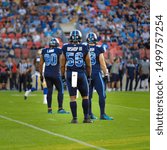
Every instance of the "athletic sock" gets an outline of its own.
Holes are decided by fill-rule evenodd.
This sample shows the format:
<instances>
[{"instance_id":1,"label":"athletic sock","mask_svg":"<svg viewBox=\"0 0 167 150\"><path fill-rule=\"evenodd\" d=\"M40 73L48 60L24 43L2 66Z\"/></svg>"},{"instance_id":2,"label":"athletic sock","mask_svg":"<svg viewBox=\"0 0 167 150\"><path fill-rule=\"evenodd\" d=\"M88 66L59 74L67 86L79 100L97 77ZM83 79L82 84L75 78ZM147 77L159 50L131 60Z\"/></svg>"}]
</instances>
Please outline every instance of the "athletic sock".
<instances>
[{"instance_id":1,"label":"athletic sock","mask_svg":"<svg viewBox=\"0 0 167 150\"><path fill-rule=\"evenodd\" d=\"M89 99L89 115L92 115L92 99Z\"/></svg>"},{"instance_id":2,"label":"athletic sock","mask_svg":"<svg viewBox=\"0 0 167 150\"><path fill-rule=\"evenodd\" d=\"M77 105L76 101L72 101L71 103L70 101L70 106L73 118L73 119L77 119Z\"/></svg>"},{"instance_id":3,"label":"athletic sock","mask_svg":"<svg viewBox=\"0 0 167 150\"><path fill-rule=\"evenodd\" d=\"M47 95L48 89L47 88L43 88L43 103L46 104L47 104Z\"/></svg>"},{"instance_id":4,"label":"athletic sock","mask_svg":"<svg viewBox=\"0 0 167 150\"><path fill-rule=\"evenodd\" d=\"M84 119L88 119L89 109L88 110L89 106L89 100L87 99L83 99L82 102L82 106L84 115Z\"/></svg>"},{"instance_id":5,"label":"athletic sock","mask_svg":"<svg viewBox=\"0 0 167 150\"><path fill-rule=\"evenodd\" d=\"M27 97L31 92L31 89L29 89L29 90L25 92L25 96Z\"/></svg>"},{"instance_id":6,"label":"athletic sock","mask_svg":"<svg viewBox=\"0 0 167 150\"><path fill-rule=\"evenodd\" d=\"M100 109L100 113L103 114L105 113L105 99L100 99L99 102Z\"/></svg>"},{"instance_id":7,"label":"athletic sock","mask_svg":"<svg viewBox=\"0 0 167 150\"><path fill-rule=\"evenodd\" d=\"M47 94L44 94L43 97L43 103L46 104L47 104Z\"/></svg>"},{"instance_id":8,"label":"athletic sock","mask_svg":"<svg viewBox=\"0 0 167 150\"><path fill-rule=\"evenodd\" d=\"M62 104L63 106L63 94L60 92L58 92L58 108L63 108Z\"/></svg>"}]
</instances>

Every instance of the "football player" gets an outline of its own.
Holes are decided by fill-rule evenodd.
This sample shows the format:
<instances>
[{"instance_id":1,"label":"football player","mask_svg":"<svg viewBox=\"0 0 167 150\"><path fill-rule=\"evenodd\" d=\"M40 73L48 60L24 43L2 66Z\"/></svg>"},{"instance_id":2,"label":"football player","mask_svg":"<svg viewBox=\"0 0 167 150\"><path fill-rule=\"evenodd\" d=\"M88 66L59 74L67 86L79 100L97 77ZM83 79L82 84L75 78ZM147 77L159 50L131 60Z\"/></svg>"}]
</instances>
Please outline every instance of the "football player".
<instances>
[{"instance_id":1,"label":"football player","mask_svg":"<svg viewBox=\"0 0 167 150\"><path fill-rule=\"evenodd\" d=\"M35 58L33 64L34 62L34 72L31 77L32 79L32 87L28 90L26 91L24 95L24 99L26 100L30 93L39 90L37 89L41 89L41 84L43 88L43 104L47 104L47 98L46 100L47 93L47 89L45 80L41 83L40 79L39 66L41 51L43 50L39 49L41 50L38 50L37 57ZM43 66L43 71L44 69L44 64Z\"/></svg>"},{"instance_id":2,"label":"football player","mask_svg":"<svg viewBox=\"0 0 167 150\"><path fill-rule=\"evenodd\" d=\"M95 88L97 92L99 97L100 115L100 119L105 120L112 120L113 118L106 115L105 110L105 103L106 97L104 81L103 80L101 70L102 69L104 76L105 81L110 82L109 80L110 80L109 74L106 65L103 54L104 53L104 49L102 46L96 45L97 39L97 37L95 33L91 32L89 34L88 32L86 39L89 46L90 55L91 59L92 69L91 79L91 83L89 87L89 114L91 119L98 119L93 115L92 110L92 105L91 101L92 101L93 88Z\"/></svg>"},{"instance_id":3,"label":"football player","mask_svg":"<svg viewBox=\"0 0 167 150\"><path fill-rule=\"evenodd\" d=\"M40 72L41 82L45 78L46 83L48 91L47 94L47 99L48 113L51 114L52 112L52 101L53 85L55 85L55 86L58 91L57 99L58 101L58 113L68 113L63 108L63 98L64 90L62 80L60 74L60 62L59 64L61 53L62 55L62 51L59 47L59 42L57 38L52 38L50 42L49 43L49 48L44 48L42 51L40 59ZM43 77L42 68L43 70L43 65L45 62L44 78Z\"/></svg>"},{"instance_id":4,"label":"football player","mask_svg":"<svg viewBox=\"0 0 167 150\"><path fill-rule=\"evenodd\" d=\"M78 30L72 30L70 34L69 42L68 44L64 44L62 49L63 53L61 59L61 72L63 80L65 80L65 67L66 69L66 81L70 97L70 106L72 114L73 119L72 119L71 123L78 123L77 118L77 104L76 100L77 90L78 89L82 97L82 105L84 116L83 124L84 123L92 123L91 119L89 119L88 109L89 105L88 94L89 90L88 81L90 79L91 73L91 63L88 48L86 45L81 44L82 39L82 35L80 31Z\"/></svg>"}]
</instances>

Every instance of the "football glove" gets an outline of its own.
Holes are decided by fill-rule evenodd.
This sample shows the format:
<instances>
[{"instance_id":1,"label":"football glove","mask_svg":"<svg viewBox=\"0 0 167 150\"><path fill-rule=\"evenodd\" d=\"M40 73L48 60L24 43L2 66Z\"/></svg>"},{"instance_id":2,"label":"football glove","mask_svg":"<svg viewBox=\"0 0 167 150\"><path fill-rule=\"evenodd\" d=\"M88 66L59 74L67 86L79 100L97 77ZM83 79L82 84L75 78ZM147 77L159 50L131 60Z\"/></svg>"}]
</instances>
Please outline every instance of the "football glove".
<instances>
[{"instance_id":1,"label":"football glove","mask_svg":"<svg viewBox=\"0 0 167 150\"><path fill-rule=\"evenodd\" d=\"M87 78L89 86L91 85L91 82L92 80L90 76L87 76Z\"/></svg>"},{"instance_id":2,"label":"football glove","mask_svg":"<svg viewBox=\"0 0 167 150\"><path fill-rule=\"evenodd\" d=\"M40 75L40 79L42 83L43 81L43 75Z\"/></svg>"},{"instance_id":3,"label":"football glove","mask_svg":"<svg viewBox=\"0 0 167 150\"><path fill-rule=\"evenodd\" d=\"M109 74L106 74L104 77L104 81L105 83L109 83L110 82L110 78Z\"/></svg>"},{"instance_id":4,"label":"football glove","mask_svg":"<svg viewBox=\"0 0 167 150\"><path fill-rule=\"evenodd\" d=\"M62 81L64 85L66 82L65 76L60 77L62 78Z\"/></svg>"}]
</instances>

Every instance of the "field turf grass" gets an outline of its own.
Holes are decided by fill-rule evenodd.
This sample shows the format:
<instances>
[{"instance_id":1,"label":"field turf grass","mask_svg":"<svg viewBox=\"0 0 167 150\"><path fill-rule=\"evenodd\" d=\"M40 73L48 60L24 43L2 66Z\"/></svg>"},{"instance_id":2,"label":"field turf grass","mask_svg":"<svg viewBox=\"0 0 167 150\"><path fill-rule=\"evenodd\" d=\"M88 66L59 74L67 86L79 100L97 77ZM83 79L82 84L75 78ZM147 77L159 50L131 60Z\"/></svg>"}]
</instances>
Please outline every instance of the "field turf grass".
<instances>
[{"instance_id":1,"label":"field turf grass","mask_svg":"<svg viewBox=\"0 0 167 150\"><path fill-rule=\"evenodd\" d=\"M57 92L54 93L53 97L53 106L54 114L47 114L47 107L43 103L42 91L34 92L25 101L23 97L24 93L20 93L16 91L0 91L0 150L91 150L95 149L104 150L150 150L150 107L149 92L113 92L107 93L106 106L106 113L115 119L112 121L95 120L92 124L83 124L83 114L81 104L81 98L80 96L77 102L78 106L78 124L70 124L71 118L71 114L57 114L57 105L56 96ZM99 119L99 109L97 93L94 93L93 102L93 112ZM65 91L64 100L64 108L70 112L68 93Z\"/></svg>"}]
</instances>

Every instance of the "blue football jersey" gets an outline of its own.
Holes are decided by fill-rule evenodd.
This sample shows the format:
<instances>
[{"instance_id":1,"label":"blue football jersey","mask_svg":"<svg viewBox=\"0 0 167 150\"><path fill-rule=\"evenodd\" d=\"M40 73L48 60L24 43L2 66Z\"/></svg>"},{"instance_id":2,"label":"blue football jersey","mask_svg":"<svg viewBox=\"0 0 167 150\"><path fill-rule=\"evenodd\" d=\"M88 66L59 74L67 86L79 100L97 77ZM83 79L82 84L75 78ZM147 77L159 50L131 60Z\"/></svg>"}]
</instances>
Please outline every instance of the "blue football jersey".
<instances>
[{"instance_id":1,"label":"blue football jersey","mask_svg":"<svg viewBox=\"0 0 167 150\"><path fill-rule=\"evenodd\" d=\"M96 46L89 46L90 55L91 59L92 69L92 73L99 72L101 71L100 63L99 59L99 55L102 53L104 53L104 51L105 51L103 47L98 45L94 45Z\"/></svg>"},{"instance_id":2,"label":"blue football jersey","mask_svg":"<svg viewBox=\"0 0 167 150\"><path fill-rule=\"evenodd\" d=\"M42 51L42 55L44 59L45 65L44 76L47 77L54 77L52 78L60 76L60 62L59 64L60 55L62 54L62 50L59 48L44 48Z\"/></svg>"},{"instance_id":3,"label":"blue football jersey","mask_svg":"<svg viewBox=\"0 0 167 150\"><path fill-rule=\"evenodd\" d=\"M68 71L84 72L85 70L85 58L88 52L89 52L88 47L87 45L81 44L64 44L62 49L63 53L65 56L67 63L66 62L67 70Z\"/></svg>"}]
</instances>

